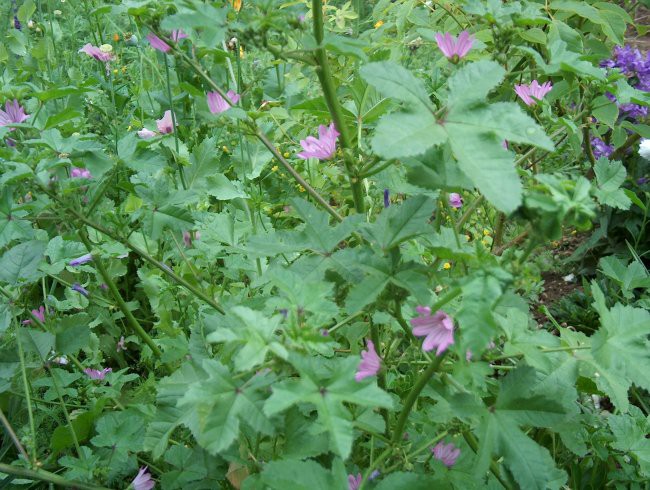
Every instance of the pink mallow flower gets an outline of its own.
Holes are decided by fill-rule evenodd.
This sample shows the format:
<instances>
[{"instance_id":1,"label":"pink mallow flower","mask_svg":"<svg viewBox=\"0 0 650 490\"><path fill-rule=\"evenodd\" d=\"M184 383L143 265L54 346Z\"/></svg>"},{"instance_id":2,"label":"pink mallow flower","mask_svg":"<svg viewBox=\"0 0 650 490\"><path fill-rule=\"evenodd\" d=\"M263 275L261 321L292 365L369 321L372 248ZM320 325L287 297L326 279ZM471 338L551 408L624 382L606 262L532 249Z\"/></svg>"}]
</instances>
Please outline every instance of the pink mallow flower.
<instances>
[{"instance_id":1,"label":"pink mallow flower","mask_svg":"<svg viewBox=\"0 0 650 490\"><path fill-rule=\"evenodd\" d=\"M456 193L450 193L449 196L449 205L457 209L461 208L463 204L463 199L460 194Z\"/></svg>"},{"instance_id":2,"label":"pink mallow flower","mask_svg":"<svg viewBox=\"0 0 650 490\"><path fill-rule=\"evenodd\" d=\"M91 172L87 169L76 167L72 167L71 172L70 174L72 178L76 178L91 179L92 177Z\"/></svg>"},{"instance_id":3,"label":"pink mallow flower","mask_svg":"<svg viewBox=\"0 0 650 490\"><path fill-rule=\"evenodd\" d=\"M13 124L21 123L30 117L26 113L25 115L24 109L18 102L15 98L13 102L8 100L5 103L5 110L0 110L0 127L7 126ZM11 128L10 131L12 131L16 128Z\"/></svg>"},{"instance_id":4,"label":"pink mallow flower","mask_svg":"<svg viewBox=\"0 0 650 490\"><path fill-rule=\"evenodd\" d=\"M551 91L552 87L551 82L545 82L544 84L540 85L537 80L533 80L529 85L515 85L515 92L523 101L528 106L534 106L538 100L542 100L547 93Z\"/></svg>"},{"instance_id":5,"label":"pink mallow flower","mask_svg":"<svg viewBox=\"0 0 650 490\"><path fill-rule=\"evenodd\" d=\"M158 130L162 134L169 134L174 131L174 127L172 115L171 110L166 110L162 118L156 121Z\"/></svg>"},{"instance_id":6,"label":"pink mallow flower","mask_svg":"<svg viewBox=\"0 0 650 490\"><path fill-rule=\"evenodd\" d=\"M453 443L445 444L441 441L433 448L431 450L435 459L437 459L443 463L446 467L452 467L456 462L460 454L460 449L454 446Z\"/></svg>"},{"instance_id":7,"label":"pink mallow flower","mask_svg":"<svg viewBox=\"0 0 650 490\"><path fill-rule=\"evenodd\" d=\"M148 469L145 465L145 467L141 467L137 475L131 483L134 490L150 490L154 488L155 482L152 478L150 472L149 474Z\"/></svg>"},{"instance_id":8,"label":"pink mallow flower","mask_svg":"<svg viewBox=\"0 0 650 490\"><path fill-rule=\"evenodd\" d=\"M358 490L362 482L362 476L359 472L356 476L352 474L348 475L348 489L351 490Z\"/></svg>"},{"instance_id":9,"label":"pink mallow flower","mask_svg":"<svg viewBox=\"0 0 650 490\"><path fill-rule=\"evenodd\" d=\"M152 138L157 135L157 133L146 128L142 128L144 129L137 131L138 136L142 139L148 139Z\"/></svg>"},{"instance_id":10,"label":"pink mallow flower","mask_svg":"<svg viewBox=\"0 0 650 490\"><path fill-rule=\"evenodd\" d=\"M234 90L229 90L226 94L228 99L230 100L230 104L217 92L207 92L207 102L209 109L212 114L216 114L224 112L228 110L232 106L237 104L240 99L240 95L233 91Z\"/></svg>"},{"instance_id":11,"label":"pink mallow flower","mask_svg":"<svg viewBox=\"0 0 650 490\"><path fill-rule=\"evenodd\" d=\"M102 51L99 47L94 46L88 43L82 47L79 51L84 53L94 58L99 61L106 62L113 60L113 54L110 52L106 52Z\"/></svg>"},{"instance_id":12,"label":"pink mallow flower","mask_svg":"<svg viewBox=\"0 0 650 490\"><path fill-rule=\"evenodd\" d=\"M457 38L449 33L441 34L439 33L435 35L436 40L439 48L445 56L451 61L455 63L457 62L467 54L471 48L474 38L468 33L470 32L464 30L459 34Z\"/></svg>"},{"instance_id":13,"label":"pink mallow flower","mask_svg":"<svg viewBox=\"0 0 650 490\"><path fill-rule=\"evenodd\" d=\"M93 369L89 368L85 368L84 372L90 379L95 380L104 380L107 373L112 372L112 368L105 368L100 371L100 370Z\"/></svg>"},{"instance_id":14,"label":"pink mallow flower","mask_svg":"<svg viewBox=\"0 0 650 490\"><path fill-rule=\"evenodd\" d=\"M169 45L156 35L154 33L150 32L146 37L152 47L166 54L171 48Z\"/></svg>"},{"instance_id":15,"label":"pink mallow flower","mask_svg":"<svg viewBox=\"0 0 650 490\"><path fill-rule=\"evenodd\" d=\"M375 376L381 367L381 359L376 352L374 344L371 340L367 340L367 351L362 351L361 354L362 360L358 367L355 379L358 382L368 377Z\"/></svg>"},{"instance_id":16,"label":"pink mallow flower","mask_svg":"<svg viewBox=\"0 0 650 490\"><path fill-rule=\"evenodd\" d=\"M188 37L186 33L182 30L178 29L179 30L172 30L171 33L170 37L172 41L177 42L180 40Z\"/></svg>"},{"instance_id":17,"label":"pink mallow flower","mask_svg":"<svg viewBox=\"0 0 650 490\"><path fill-rule=\"evenodd\" d=\"M431 308L424 306L418 306L416 309L420 316L409 320L413 328L413 334L416 336L425 336L422 348L426 352L430 351L437 346L436 356L438 356L454 343L453 332L454 328L452 318L443 311L440 310L431 317Z\"/></svg>"},{"instance_id":18,"label":"pink mallow flower","mask_svg":"<svg viewBox=\"0 0 650 490\"><path fill-rule=\"evenodd\" d=\"M303 159L308 159L312 157L322 160L326 160L332 158L336 150L336 143L337 139L340 134L336 129L333 122L327 127L323 125L319 125L319 139L309 135L306 139L299 141L304 150L303 152L297 154L297 156Z\"/></svg>"},{"instance_id":19,"label":"pink mallow flower","mask_svg":"<svg viewBox=\"0 0 650 490\"><path fill-rule=\"evenodd\" d=\"M31 310L31 314L38 319L41 323L45 323L45 315L46 311L44 307L44 306L41 305L38 309L39 310L35 309ZM31 324L32 320L31 319L27 319L22 322L22 324Z\"/></svg>"}]
</instances>

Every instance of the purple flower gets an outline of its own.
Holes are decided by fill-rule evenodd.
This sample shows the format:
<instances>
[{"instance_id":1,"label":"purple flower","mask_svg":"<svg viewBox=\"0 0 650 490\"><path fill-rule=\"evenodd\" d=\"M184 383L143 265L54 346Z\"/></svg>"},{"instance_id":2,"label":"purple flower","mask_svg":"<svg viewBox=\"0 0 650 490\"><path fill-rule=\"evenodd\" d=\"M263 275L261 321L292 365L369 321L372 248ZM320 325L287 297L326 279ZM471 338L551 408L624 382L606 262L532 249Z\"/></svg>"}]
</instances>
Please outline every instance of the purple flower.
<instances>
[{"instance_id":1,"label":"purple flower","mask_svg":"<svg viewBox=\"0 0 650 490\"><path fill-rule=\"evenodd\" d=\"M436 40L439 48L445 56L451 61L455 63L464 57L469 51L471 49L474 38L470 35L468 31L464 30L456 37L447 32L444 35L439 33L435 35Z\"/></svg>"},{"instance_id":2,"label":"purple flower","mask_svg":"<svg viewBox=\"0 0 650 490\"><path fill-rule=\"evenodd\" d=\"M99 61L106 62L110 61L114 58L111 52L106 52L102 51L99 47L93 46L92 44L88 43L82 47L79 51L84 53L94 58Z\"/></svg>"},{"instance_id":3,"label":"purple flower","mask_svg":"<svg viewBox=\"0 0 650 490\"><path fill-rule=\"evenodd\" d=\"M76 178L91 179L92 177L91 172L87 169L80 168L78 167L72 167L71 172L70 174L72 178Z\"/></svg>"},{"instance_id":4,"label":"purple flower","mask_svg":"<svg viewBox=\"0 0 650 490\"><path fill-rule=\"evenodd\" d=\"M441 441L431 450L435 459L437 459L443 463L446 467L452 467L456 462L460 453L460 449L455 447L452 442L446 445Z\"/></svg>"},{"instance_id":5,"label":"purple flower","mask_svg":"<svg viewBox=\"0 0 650 490\"><path fill-rule=\"evenodd\" d=\"M123 350L126 350L125 341L125 340L124 336L121 336L119 341L116 344L116 351L119 352Z\"/></svg>"},{"instance_id":6,"label":"purple flower","mask_svg":"<svg viewBox=\"0 0 650 490\"><path fill-rule=\"evenodd\" d=\"M389 189L384 189L384 195L383 193L384 203L384 207L387 208L390 206L390 200L389 193Z\"/></svg>"},{"instance_id":7,"label":"purple flower","mask_svg":"<svg viewBox=\"0 0 650 490\"><path fill-rule=\"evenodd\" d=\"M613 153L615 149L613 145L608 145L601 139L597 137L591 137L591 144L593 152L595 158L598 159L602 157L610 157L612 153Z\"/></svg>"},{"instance_id":8,"label":"purple flower","mask_svg":"<svg viewBox=\"0 0 650 490\"><path fill-rule=\"evenodd\" d=\"M149 139L155 136L156 136L157 133L146 128L142 128L144 129L137 131L138 136L142 139Z\"/></svg>"},{"instance_id":9,"label":"purple flower","mask_svg":"<svg viewBox=\"0 0 650 490\"><path fill-rule=\"evenodd\" d=\"M638 178L637 181L636 181L638 185L644 185L650 182L650 178L646 177L642 177Z\"/></svg>"},{"instance_id":10,"label":"purple flower","mask_svg":"<svg viewBox=\"0 0 650 490\"><path fill-rule=\"evenodd\" d=\"M182 232L182 236L185 246L187 247L191 247L192 245L192 236L190 232L188 231L184 231Z\"/></svg>"},{"instance_id":11,"label":"purple flower","mask_svg":"<svg viewBox=\"0 0 650 490\"><path fill-rule=\"evenodd\" d=\"M85 368L84 372L90 379L95 380L104 380L107 373L112 372L112 368L105 368L100 371L100 370L93 369L89 368Z\"/></svg>"},{"instance_id":12,"label":"purple flower","mask_svg":"<svg viewBox=\"0 0 650 490\"><path fill-rule=\"evenodd\" d=\"M463 199L460 194L456 193L450 193L449 196L449 205L457 209L461 208L463 204Z\"/></svg>"},{"instance_id":13,"label":"purple flower","mask_svg":"<svg viewBox=\"0 0 650 490\"><path fill-rule=\"evenodd\" d=\"M24 109L18 102L15 98L12 102L8 100L5 103L5 109L4 111L0 109L0 127L7 126L13 124L21 123L30 117L24 113ZM12 131L16 128L11 128L10 131Z\"/></svg>"},{"instance_id":14,"label":"purple flower","mask_svg":"<svg viewBox=\"0 0 650 490\"><path fill-rule=\"evenodd\" d=\"M379 474L381 474L379 470L374 470L369 476L369 481L371 481L375 479L381 475Z\"/></svg>"},{"instance_id":15,"label":"purple flower","mask_svg":"<svg viewBox=\"0 0 650 490\"><path fill-rule=\"evenodd\" d=\"M131 483L134 489L135 490L150 490L154 488L155 482L152 478L150 472L149 474L148 469L145 465L145 467L141 467L137 475Z\"/></svg>"},{"instance_id":16,"label":"purple flower","mask_svg":"<svg viewBox=\"0 0 650 490\"><path fill-rule=\"evenodd\" d=\"M534 106L538 100L542 100L543 98L552 88L551 82L545 82L544 84L540 85L537 80L533 80L529 85L515 85L515 92L524 102L528 106Z\"/></svg>"},{"instance_id":17,"label":"purple flower","mask_svg":"<svg viewBox=\"0 0 650 490\"><path fill-rule=\"evenodd\" d=\"M454 343L453 332L454 328L452 318L443 311L441 309L432 316L430 308L425 306L418 306L416 309L420 316L409 320L413 328L413 334L416 336L425 336L422 348L426 352L430 351L437 346L436 356L438 356Z\"/></svg>"},{"instance_id":18,"label":"purple flower","mask_svg":"<svg viewBox=\"0 0 650 490\"><path fill-rule=\"evenodd\" d=\"M333 122L329 126L319 125L319 139L309 135L306 139L299 141L304 150L303 152L297 154L297 156L303 159L308 159L312 157L322 160L326 160L332 158L336 150L336 143L337 139L340 134L336 129Z\"/></svg>"},{"instance_id":19,"label":"purple flower","mask_svg":"<svg viewBox=\"0 0 650 490\"><path fill-rule=\"evenodd\" d=\"M152 47L164 53L167 53L171 49L170 46L161 39L156 35L154 33L150 32L146 37Z\"/></svg>"},{"instance_id":20,"label":"purple flower","mask_svg":"<svg viewBox=\"0 0 650 490\"><path fill-rule=\"evenodd\" d=\"M77 292L78 292L84 296L89 296L89 294L88 290L84 288L84 287L77 283L74 283L71 287L71 289Z\"/></svg>"},{"instance_id":21,"label":"purple flower","mask_svg":"<svg viewBox=\"0 0 650 490\"><path fill-rule=\"evenodd\" d=\"M370 339L366 341L368 350L361 352L362 360L357 369L357 372L354 379L358 382L368 377L375 376L381 367L381 359L378 355L375 349L374 344Z\"/></svg>"},{"instance_id":22,"label":"purple flower","mask_svg":"<svg viewBox=\"0 0 650 490\"><path fill-rule=\"evenodd\" d=\"M45 315L46 311L44 307L44 306L41 305L38 309L39 310L35 309L31 310L31 314L38 319L41 323L45 323ZM22 324L31 324L32 320L31 319L27 319L22 322Z\"/></svg>"},{"instance_id":23,"label":"purple flower","mask_svg":"<svg viewBox=\"0 0 650 490\"><path fill-rule=\"evenodd\" d=\"M240 99L240 95L233 91L234 90L229 90L226 95L230 102L229 104L218 92L207 92L207 101L209 109L212 114L216 114L224 112L228 110L232 106L236 105Z\"/></svg>"},{"instance_id":24,"label":"purple flower","mask_svg":"<svg viewBox=\"0 0 650 490\"><path fill-rule=\"evenodd\" d=\"M177 30L172 30L170 36L171 40L177 43L180 40L188 37L186 33L183 30L179 29Z\"/></svg>"},{"instance_id":25,"label":"purple flower","mask_svg":"<svg viewBox=\"0 0 650 490\"><path fill-rule=\"evenodd\" d=\"M170 110L166 110L162 118L156 121L158 130L162 134L169 134L174 131L174 127L172 115Z\"/></svg>"},{"instance_id":26,"label":"purple flower","mask_svg":"<svg viewBox=\"0 0 650 490\"><path fill-rule=\"evenodd\" d=\"M22 30L22 26L17 16L15 14L14 17L14 28L17 30Z\"/></svg>"},{"instance_id":27,"label":"purple flower","mask_svg":"<svg viewBox=\"0 0 650 490\"><path fill-rule=\"evenodd\" d=\"M85 264L92 261L93 259L93 255L89 253L72 260L69 262L69 266L73 266L74 267Z\"/></svg>"},{"instance_id":28,"label":"purple flower","mask_svg":"<svg viewBox=\"0 0 650 490\"><path fill-rule=\"evenodd\" d=\"M360 487L362 480L362 476L359 472L356 476L352 474L348 475L348 486L349 490L356 490Z\"/></svg>"}]
</instances>

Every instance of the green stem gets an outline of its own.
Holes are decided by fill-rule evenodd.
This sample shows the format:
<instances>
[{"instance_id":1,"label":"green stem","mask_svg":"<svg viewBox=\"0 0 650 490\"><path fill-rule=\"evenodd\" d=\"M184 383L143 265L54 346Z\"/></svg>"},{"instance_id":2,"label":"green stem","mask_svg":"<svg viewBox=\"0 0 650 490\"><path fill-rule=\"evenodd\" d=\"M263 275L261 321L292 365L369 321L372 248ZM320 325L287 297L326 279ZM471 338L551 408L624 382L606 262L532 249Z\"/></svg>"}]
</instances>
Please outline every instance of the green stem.
<instances>
[{"instance_id":1,"label":"green stem","mask_svg":"<svg viewBox=\"0 0 650 490\"><path fill-rule=\"evenodd\" d=\"M370 324L370 336L376 350L379 354L380 350L379 333L377 326L371 319ZM389 436L389 416L387 408L381 408L380 411L385 423L385 432L386 436ZM378 385L381 389L386 390L386 375L383 369L379 371L377 378Z\"/></svg>"},{"instance_id":2,"label":"green stem","mask_svg":"<svg viewBox=\"0 0 650 490\"><path fill-rule=\"evenodd\" d=\"M52 378L53 386L56 392L59 403L63 411L77 454L77 458L82 458L82 453L80 447L79 442L68 411L63 399L59 384L55 373L52 369L48 367L48 370ZM43 361L45 366L48 366L44 359Z\"/></svg>"},{"instance_id":3,"label":"green stem","mask_svg":"<svg viewBox=\"0 0 650 490\"><path fill-rule=\"evenodd\" d=\"M183 189L186 190L187 186L182 166L178 160L179 152L179 141L177 132L178 130L171 88L171 84L168 57L163 53L164 60L167 92L170 108L172 120L176 154L174 158L177 164L179 175Z\"/></svg>"},{"instance_id":4,"label":"green stem","mask_svg":"<svg viewBox=\"0 0 650 490\"><path fill-rule=\"evenodd\" d=\"M27 406L29 423L32 441L31 444L32 462L37 461L36 444L36 435L34 419L32 407L31 392L26 372L24 353L20 337L20 332L17 332L16 336L18 347L19 358L21 366L21 375L23 384L23 388L25 391L25 395Z\"/></svg>"},{"instance_id":5,"label":"green stem","mask_svg":"<svg viewBox=\"0 0 650 490\"><path fill-rule=\"evenodd\" d=\"M112 490L105 487L69 480L50 472L41 469L37 470L32 470L25 468L11 466L4 463L0 463L0 472L10 475L18 476L34 480L47 482L69 488L75 488L79 490Z\"/></svg>"},{"instance_id":6,"label":"green stem","mask_svg":"<svg viewBox=\"0 0 650 490\"><path fill-rule=\"evenodd\" d=\"M23 457L25 461L31 463L31 461L28 455L19 440L9 421L6 417L4 413L0 407L0 421L17 449Z\"/></svg>"},{"instance_id":7,"label":"green stem","mask_svg":"<svg viewBox=\"0 0 650 490\"><path fill-rule=\"evenodd\" d=\"M490 470L498 481L499 481L504 488L510 490L514 487L501 476L499 468L495 461L491 459L490 462ZM478 453L478 442L471 432L467 431L463 431L463 436L465 440L475 453Z\"/></svg>"},{"instance_id":8,"label":"green stem","mask_svg":"<svg viewBox=\"0 0 650 490\"><path fill-rule=\"evenodd\" d=\"M354 167L354 163L350 152L352 146L347 125L344 120L342 108L337 96L336 88L329 64L326 50L323 45L324 35L323 0L312 0L313 29L317 46L314 52L318 64L317 73L324 95L324 97L335 126L340 134L340 140L344 153L344 162L352 190L355 207L358 213L363 213L365 209L361 181Z\"/></svg>"},{"instance_id":9,"label":"green stem","mask_svg":"<svg viewBox=\"0 0 650 490\"><path fill-rule=\"evenodd\" d=\"M93 254L93 262L112 294L129 325L133 330L150 348L155 356L159 358L162 356L162 353L151 337L146 332L133 315L121 295L111 276L105 268L100 258ZM86 247L89 253L92 253L92 246L84 230L79 230L78 235Z\"/></svg>"},{"instance_id":10,"label":"green stem","mask_svg":"<svg viewBox=\"0 0 650 490\"><path fill-rule=\"evenodd\" d=\"M114 147L116 156L119 155L118 150L118 125L117 108L115 100L115 94L112 69L107 69L109 77L109 83L111 95L111 99L113 111L113 118L114 140Z\"/></svg>"}]
</instances>

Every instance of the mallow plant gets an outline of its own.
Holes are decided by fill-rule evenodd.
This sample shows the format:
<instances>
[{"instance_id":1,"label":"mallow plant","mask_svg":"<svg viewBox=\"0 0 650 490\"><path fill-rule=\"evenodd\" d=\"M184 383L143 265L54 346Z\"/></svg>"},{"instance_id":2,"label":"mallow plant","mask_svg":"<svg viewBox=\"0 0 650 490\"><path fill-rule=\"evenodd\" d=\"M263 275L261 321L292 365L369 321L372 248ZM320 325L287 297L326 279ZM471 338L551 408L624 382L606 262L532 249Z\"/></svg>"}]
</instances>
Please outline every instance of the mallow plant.
<instances>
[{"instance_id":1,"label":"mallow plant","mask_svg":"<svg viewBox=\"0 0 650 490\"><path fill-rule=\"evenodd\" d=\"M422 1L139 0L66 2L24 0L0 7L11 23L0 50L2 85L0 96L0 310L0 418L5 432L0 454L0 472L10 485L58 485L76 488L398 489L437 488L643 488L649 477L650 312L640 290L649 286L639 254L634 266L607 259L603 270L616 280L611 287L585 276L582 286L600 323L589 334L534 313L524 271L536 254L566 234L591 230L611 211L643 214L635 231L646 229L648 205L647 163L648 113L648 56L625 45L637 3L585 1Z\"/></svg>"}]
</instances>

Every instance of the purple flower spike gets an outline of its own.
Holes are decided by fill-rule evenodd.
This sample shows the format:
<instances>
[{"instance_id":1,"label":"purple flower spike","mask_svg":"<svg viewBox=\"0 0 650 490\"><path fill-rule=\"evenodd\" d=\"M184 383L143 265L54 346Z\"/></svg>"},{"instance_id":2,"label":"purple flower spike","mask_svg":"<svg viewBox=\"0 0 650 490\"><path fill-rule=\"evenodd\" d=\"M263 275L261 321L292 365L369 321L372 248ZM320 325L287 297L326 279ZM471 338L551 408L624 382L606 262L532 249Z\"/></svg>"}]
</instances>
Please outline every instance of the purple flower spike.
<instances>
[{"instance_id":1,"label":"purple flower spike","mask_svg":"<svg viewBox=\"0 0 650 490\"><path fill-rule=\"evenodd\" d=\"M111 52L106 52L102 51L99 47L93 46L92 44L88 43L82 47L79 51L84 53L94 58L99 61L108 62L112 60L113 56Z\"/></svg>"},{"instance_id":2,"label":"purple flower spike","mask_svg":"<svg viewBox=\"0 0 650 490\"><path fill-rule=\"evenodd\" d=\"M156 121L158 130L162 134L169 134L174 132L174 127L172 115L170 110L166 110L162 119Z\"/></svg>"},{"instance_id":3,"label":"purple flower spike","mask_svg":"<svg viewBox=\"0 0 650 490\"><path fill-rule=\"evenodd\" d=\"M150 472L149 474L148 469L145 465L145 467L141 467L137 475L131 483L134 489L135 490L150 490L154 488L155 482L152 478Z\"/></svg>"},{"instance_id":4,"label":"purple flower spike","mask_svg":"<svg viewBox=\"0 0 650 490\"><path fill-rule=\"evenodd\" d=\"M463 199L460 194L456 193L450 193L449 196L449 205L457 209L461 208L463 204Z\"/></svg>"},{"instance_id":5,"label":"purple flower spike","mask_svg":"<svg viewBox=\"0 0 650 490\"><path fill-rule=\"evenodd\" d=\"M421 316L409 320L413 328L413 334L420 337L425 336L422 348L426 352L430 351L437 346L436 356L438 356L454 343L453 331L454 329L452 318L443 311L439 309L432 317L430 307L418 306L416 309Z\"/></svg>"},{"instance_id":6,"label":"purple flower spike","mask_svg":"<svg viewBox=\"0 0 650 490\"><path fill-rule=\"evenodd\" d=\"M362 476L359 472L356 476L352 474L348 475L348 486L349 490L358 490L362 482Z\"/></svg>"},{"instance_id":7,"label":"purple flower spike","mask_svg":"<svg viewBox=\"0 0 650 490\"><path fill-rule=\"evenodd\" d=\"M312 157L322 160L326 160L331 158L334 156L336 149L336 143L337 139L340 134L336 129L333 122L327 127L321 124L319 127L319 139L309 135L306 139L299 141L304 150L303 152L297 154L297 156L303 159L308 159Z\"/></svg>"},{"instance_id":8,"label":"purple flower spike","mask_svg":"<svg viewBox=\"0 0 650 490\"><path fill-rule=\"evenodd\" d=\"M474 38L468 33L470 32L464 30L459 34L457 38L449 33L441 34L436 34L435 38L439 48L445 56L451 61L455 63L464 57L471 49Z\"/></svg>"},{"instance_id":9,"label":"purple flower spike","mask_svg":"<svg viewBox=\"0 0 650 490\"><path fill-rule=\"evenodd\" d=\"M606 157L609 158L615 149L613 145L608 145L601 139L597 137L592 137L590 142L592 147L593 153L595 158L598 159L602 157Z\"/></svg>"},{"instance_id":10,"label":"purple flower spike","mask_svg":"<svg viewBox=\"0 0 650 490\"><path fill-rule=\"evenodd\" d=\"M365 378L375 376L381 367L381 359L376 352L374 344L370 339L366 341L368 350L361 352L362 360L357 369L357 372L354 379L359 382Z\"/></svg>"},{"instance_id":11,"label":"purple flower spike","mask_svg":"<svg viewBox=\"0 0 650 490\"><path fill-rule=\"evenodd\" d=\"M390 206L390 200L389 189L385 189L384 192L383 196L384 200L384 207L387 208Z\"/></svg>"},{"instance_id":12,"label":"purple flower spike","mask_svg":"<svg viewBox=\"0 0 650 490\"><path fill-rule=\"evenodd\" d=\"M24 109L18 102L15 98L13 102L8 100L5 103L5 110L0 110L0 127L15 124L21 123L30 117L26 113L25 115ZM16 128L11 128L10 131L12 131Z\"/></svg>"},{"instance_id":13,"label":"purple flower spike","mask_svg":"<svg viewBox=\"0 0 650 490\"><path fill-rule=\"evenodd\" d=\"M112 368L105 368L100 371L95 369L88 368L84 370L84 372L90 379L95 380L104 380L107 373L112 372Z\"/></svg>"},{"instance_id":14,"label":"purple flower spike","mask_svg":"<svg viewBox=\"0 0 650 490\"><path fill-rule=\"evenodd\" d=\"M84 296L88 297L89 295L89 291L79 284L78 283L74 283L71 287L71 289L77 292L78 292Z\"/></svg>"},{"instance_id":15,"label":"purple flower spike","mask_svg":"<svg viewBox=\"0 0 650 490\"><path fill-rule=\"evenodd\" d=\"M460 454L460 449L455 447L452 442L446 445L441 441L433 448L431 450L435 459L437 459L443 463L446 467L452 467L456 462Z\"/></svg>"},{"instance_id":16,"label":"purple flower spike","mask_svg":"<svg viewBox=\"0 0 650 490\"><path fill-rule=\"evenodd\" d=\"M93 259L93 255L89 253L77 258L72 260L69 262L69 266L73 266L74 267L85 264L92 261Z\"/></svg>"},{"instance_id":17,"label":"purple flower spike","mask_svg":"<svg viewBox=\"0 0 650 490\"><path fill-rule=\"evenodd\" d=\"M229 90L226 95L230 102L228 102L217 92L207 92L207 101L209 109L212 114L216 114L224 112L231 108L233 106L237 104L240 99L240 95L233 91L234 90Z\"/></svg>"},{"instance_id":18,"label":"purple flower spike","mask_svg":"<svg viewBox=\"0 0 650 490\"><path fill-rule=\"evenodd\" d=\"M170 36L171 40L177 43L180 40L188 37L186 33L182 30L178 29L179 30L172 30Z\"/></svg>"},{"instance_id":19,"label":"purple flower spike","mask_svg":"<svg viewBox=\"0 0 650 490\"><path fill-rule=\"evenodd\" d=\"M169 45L153 33L149 33L146 37L152 47L164 53L166 53L171 49Z\"/></svg>"},{"instance_id":20,"label":"purple flower spike","mask_svg":"<svg viewBox=\"0 0 650 490\"><path fill-rule=\"evenodd\" d=\"M76 167L72 167L70 175L73 178L93 179L92 178L91 172L87 169Z\"/></svg>"},{"instance_id":21,"label":"purple flower spike","mask_svg":"<svg viewBox=\"0 0 650 490\"><path fill-rule=\"evenodd\" d=\"M551 82L545 82L544 84L540 85L537 80L533 80L529 85L515 85L515 92L523 101L528 106L535 106L538 100L542 100L547 93L551 91L552 86Z\"/></svg>"}]
</instances>

